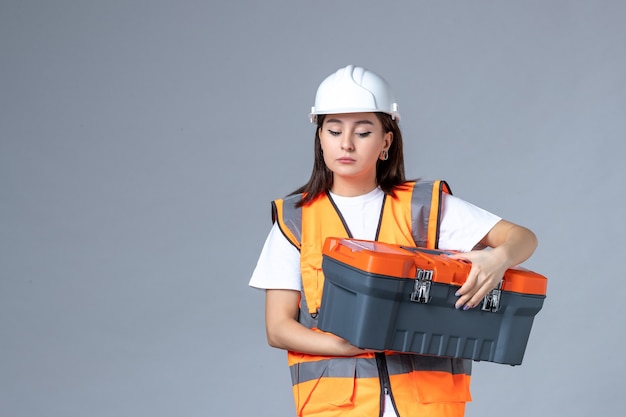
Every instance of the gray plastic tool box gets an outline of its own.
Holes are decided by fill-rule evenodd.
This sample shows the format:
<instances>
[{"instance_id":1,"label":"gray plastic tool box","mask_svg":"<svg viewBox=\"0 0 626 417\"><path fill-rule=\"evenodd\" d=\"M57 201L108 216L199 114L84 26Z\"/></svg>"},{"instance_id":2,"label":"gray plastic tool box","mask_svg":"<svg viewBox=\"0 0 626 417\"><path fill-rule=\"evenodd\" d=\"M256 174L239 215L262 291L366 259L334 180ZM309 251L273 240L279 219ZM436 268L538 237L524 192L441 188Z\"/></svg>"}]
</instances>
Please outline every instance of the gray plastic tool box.
<instances>
[{"instance_id":1,"label":"gray plastic tool box","mask_svg":"<svg viewBox=\"0 0 626 417\"><path fill-rule=\"evenodd\" d=\"M322 266L325 278L318 324L319 329L336 334L357 347L460 358L514 365L521 365L535 316L543 306L547 282L546 278L531 271L516 269L508 270L500 287L488 294L482 305L466 311L455 309L455 293L464 280L471 265L464 262L448 259L449 252L412 248L359 240L331 238L325 243Z\"/></svg>"}]
</instances>

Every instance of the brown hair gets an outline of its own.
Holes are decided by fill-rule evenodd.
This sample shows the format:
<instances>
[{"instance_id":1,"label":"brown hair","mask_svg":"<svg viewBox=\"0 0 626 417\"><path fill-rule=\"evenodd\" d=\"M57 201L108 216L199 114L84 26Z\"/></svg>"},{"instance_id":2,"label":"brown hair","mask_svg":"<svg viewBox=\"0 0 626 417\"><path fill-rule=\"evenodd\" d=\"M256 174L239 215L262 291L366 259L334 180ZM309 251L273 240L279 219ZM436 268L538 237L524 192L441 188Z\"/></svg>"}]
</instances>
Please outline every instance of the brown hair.
<instances>
[{"instance_id":1,"label":"brown hair","mask_svg":"<svg viewBox=\"0 0 626 417\"><path fill-rule=\"evenodd\" d=\"M402 135L398 123L388 113L376 112L376 115L381 122L384 133L392 132L393 138L391 145L388 151L388 158L386 161L378 160L377 165L376 177L377 183L386 194L393 195L396 188L406 181L405 174ZM312 201L317 197L331 188L333 183L333 173L329 170L324 161L319 134L326 115L318 115L314 144L314 161L312 173L308 182L290 194L291 195L303 193L302 199L295 206L300 207Z\"/></svg>"}]
</instances>

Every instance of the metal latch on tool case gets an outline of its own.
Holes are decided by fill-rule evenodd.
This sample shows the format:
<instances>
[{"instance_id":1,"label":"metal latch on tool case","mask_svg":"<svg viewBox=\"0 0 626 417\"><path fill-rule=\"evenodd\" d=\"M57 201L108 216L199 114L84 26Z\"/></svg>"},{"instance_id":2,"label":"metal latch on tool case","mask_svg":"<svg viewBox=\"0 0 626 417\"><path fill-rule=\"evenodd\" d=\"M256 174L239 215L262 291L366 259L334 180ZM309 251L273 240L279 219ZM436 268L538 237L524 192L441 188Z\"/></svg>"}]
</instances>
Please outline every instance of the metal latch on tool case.
<instances>
[{"instance_id":1,"label":"metal latch on tool case","mask_svg":"<svg viewBox=\"0 0 626 417\"><path fill-rule=\"evenodd\" d=\"M484 297L482 305L481 310L485 311L496 312L500 309L501 290L502 286L502 281L500 281L496 288L492 290Z\"/></svg>"},{"instance_id":2,"label":"metal latch on tool case","mask_svg":"<svg viewBox=\"0 0 626 417\"><path fill-rule=\"evenodd\" d=\"M430 289L432 282L433 270L429 270L417 269L416 279L414 284L414 288L411 294L410 299L411 301L421 303L428 303L430 300Z\"/></svg>"}]
</instances>

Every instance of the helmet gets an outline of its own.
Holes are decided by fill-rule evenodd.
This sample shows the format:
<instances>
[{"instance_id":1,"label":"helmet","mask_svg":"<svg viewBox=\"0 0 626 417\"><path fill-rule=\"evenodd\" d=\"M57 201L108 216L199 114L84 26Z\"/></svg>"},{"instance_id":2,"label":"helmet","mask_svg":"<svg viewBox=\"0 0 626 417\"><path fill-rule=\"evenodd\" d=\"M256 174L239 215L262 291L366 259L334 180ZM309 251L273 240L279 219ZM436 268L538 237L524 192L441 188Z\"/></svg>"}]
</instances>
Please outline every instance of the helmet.
<instances>
[{"instance_id":1,"label":"helmet","mask_svg":"<svg viewBox=\"0 0 626 417\"><path fill-rule=\"evenodd\" d=\"M312 108L310 115L311 122L315 123L319 114L357 113L364 112L383 112L391 115L394 120L399 120L398 106L394 99L390 85L380 76L363 68L352 65L348 65L329 76L320 84L316 93L315 104Z\"/></svg>"}]
</instances>

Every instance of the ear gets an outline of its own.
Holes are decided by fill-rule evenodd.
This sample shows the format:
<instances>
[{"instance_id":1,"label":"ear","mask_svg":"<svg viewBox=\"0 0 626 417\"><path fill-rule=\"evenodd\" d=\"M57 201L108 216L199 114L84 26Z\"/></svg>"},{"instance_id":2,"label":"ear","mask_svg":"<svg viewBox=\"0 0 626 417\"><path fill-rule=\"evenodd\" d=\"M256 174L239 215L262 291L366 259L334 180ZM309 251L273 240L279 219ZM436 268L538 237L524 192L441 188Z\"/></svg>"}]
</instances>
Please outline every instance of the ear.
<instances>
[{"instance_id":1,"label":"ear","mask_svg":"<svg viewBox=\"0 0 626 417\"><path fill-rule=\"evenodd\" d=\"M390 147L393 141L393 132L390 131L385 133L383 139L384 145L383 149L388 150Z\"/></svg>"}]
</instances>

